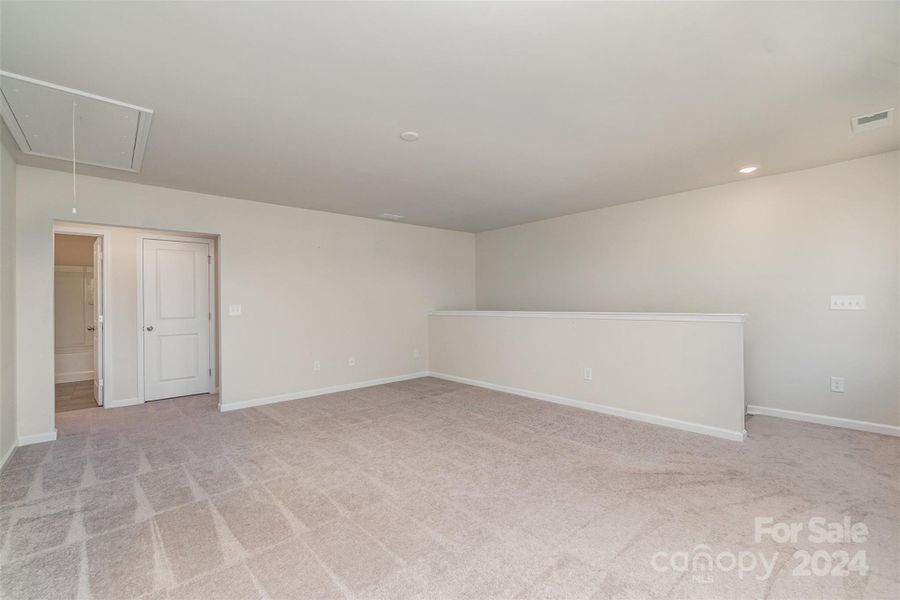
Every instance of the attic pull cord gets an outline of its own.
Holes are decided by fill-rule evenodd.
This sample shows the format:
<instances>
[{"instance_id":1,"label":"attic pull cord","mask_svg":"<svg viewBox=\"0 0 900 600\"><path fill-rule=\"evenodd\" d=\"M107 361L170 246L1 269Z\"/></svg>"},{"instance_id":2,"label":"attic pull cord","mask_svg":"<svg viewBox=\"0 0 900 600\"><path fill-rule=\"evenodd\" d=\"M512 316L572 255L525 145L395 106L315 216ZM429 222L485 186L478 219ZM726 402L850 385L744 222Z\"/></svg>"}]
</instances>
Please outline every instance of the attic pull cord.
<instances>
[{"instance_id":1,"label":"attic pull cord","mask_svg":"<svg viewBox=\"0 0 900 600\"><path fill-rule=\"evenodd\" d=\"M72 108L72 171L73 177L72 182L73 196L72 215L77 214L77 198L75 174L76 165L75 150L76 149L75 142L76 112L76 104L73 99Z\"/></svg>"}]
</instances>

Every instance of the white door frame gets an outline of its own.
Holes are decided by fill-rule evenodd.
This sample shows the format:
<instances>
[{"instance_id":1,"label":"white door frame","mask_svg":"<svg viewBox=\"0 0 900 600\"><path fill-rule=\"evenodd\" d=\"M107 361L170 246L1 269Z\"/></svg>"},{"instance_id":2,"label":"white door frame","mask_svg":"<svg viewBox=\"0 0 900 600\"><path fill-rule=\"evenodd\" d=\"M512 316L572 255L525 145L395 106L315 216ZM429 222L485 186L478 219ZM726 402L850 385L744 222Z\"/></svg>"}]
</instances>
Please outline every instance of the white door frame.
<instances>
[{"instance_id":1,"label":"white door frame","mask_svg":"<svg viewBox=\"0 0 900 600\"><path fill-rule=\"evenodd\" d=\"M216 308L216 300L219 292L216 286L216 239L163 234L148 233L137 235L137 329L138 367L137 371L138 387L138 403L146 403L145 380L145 369L143 335L144 327L143 319L144 311L143 272L143 249L145 240L154 240L199 243L207 245L210 259L209 276L209 311L210 315L209 344L210 367L211 371L209 385L210 393L217 393L218 362L219 358L216 350L218 346L217 336L218 332L217 326L218 316Z\"/></svg>"},{"instance_id":2,"label":"white door frame","mask_svg":"<svg viewBox=\"0 0 900 600\"><path fill-rule=\"evenodd\" d=\"M101 332L102 341L101 352L101 363L102 373L98 376L102 382L101 389L101 401L100 405L104 408L109 408L106 398L107 380L110 353L111 325L108 315L108 308L111 304L110 266L109 233L102 229L88 225L68 224L62 224L54 222L52 234L52 255L54 259L52 267L55 274L55 234L75 235L100 238L102 255L101 291L103 304L103 320ZM55 391L55 367L52 372L53 388ZM56 333L54 326L53 331L53 347L56 347L55 337ZM55 289L53 293L55 312Z\"/></svg>"}]
</instances>

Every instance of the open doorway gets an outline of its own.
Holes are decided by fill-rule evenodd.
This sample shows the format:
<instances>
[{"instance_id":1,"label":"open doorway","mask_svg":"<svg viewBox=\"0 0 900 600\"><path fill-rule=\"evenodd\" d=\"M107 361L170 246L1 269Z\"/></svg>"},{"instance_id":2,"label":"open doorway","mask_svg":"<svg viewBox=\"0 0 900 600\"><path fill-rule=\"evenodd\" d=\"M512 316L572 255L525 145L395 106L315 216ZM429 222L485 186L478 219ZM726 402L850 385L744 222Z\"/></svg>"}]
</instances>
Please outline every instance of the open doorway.
<instances>
[{"instance_id":1,"label":"open doorway","mask_svg":"<svg viewBox=\"0 0 900 600\"><path fill-rule=\"evenodd\" d=\"M103 405L102 373L103 357L103 294L102 237L94 235L66 234L57 233L54 237L54 246L55 410L61 412L91 408Z\"/></svg>"},{"instance_id":2,"label":"open doorway","mask_svg":"<svg viewBox=\"0 0 900 600\"><path fill-rule=\"evenodd\" d=\"M100 407L110 409L187 396L201 396L216 404L219 385L217 236L102 225L56 222L54 227L56 343L57 349L57 412Z\"/></svg>"}]
</instances>

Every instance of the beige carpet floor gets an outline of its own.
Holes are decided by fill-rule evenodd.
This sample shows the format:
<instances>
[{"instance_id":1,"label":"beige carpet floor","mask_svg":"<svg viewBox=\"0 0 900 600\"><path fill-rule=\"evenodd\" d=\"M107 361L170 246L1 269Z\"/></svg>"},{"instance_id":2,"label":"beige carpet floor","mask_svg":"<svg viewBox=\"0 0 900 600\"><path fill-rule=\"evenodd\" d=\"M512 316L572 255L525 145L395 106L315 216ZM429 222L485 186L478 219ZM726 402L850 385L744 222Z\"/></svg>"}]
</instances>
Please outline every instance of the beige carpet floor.
<instances>
[{"instance_id":1,"label":"beige carpet floor","mask_svg":"<svg viewBox=\"0 0 900 600\"><path fill-rule=\"evenodd\" d=\"M0 594L1 598L391 598L900 598L900 439L761 417L750 418L746 443L729 442L433 379L421 379L227 413L217 413L215 396L193 397L112 410L92 409L58 414L59 441L17 449L0 476ZM866 525L869 535L864 543L815 544L803 537L790 542L754 541L754 517L805 523L813 516L839 522L845 515ZM770 576L712 567L705 571L676 569L670 557L694 552L702 544L713 554L778 553ZM865 551L869 574L795 576L796 550Z\"/></svg>"}]
</instances>

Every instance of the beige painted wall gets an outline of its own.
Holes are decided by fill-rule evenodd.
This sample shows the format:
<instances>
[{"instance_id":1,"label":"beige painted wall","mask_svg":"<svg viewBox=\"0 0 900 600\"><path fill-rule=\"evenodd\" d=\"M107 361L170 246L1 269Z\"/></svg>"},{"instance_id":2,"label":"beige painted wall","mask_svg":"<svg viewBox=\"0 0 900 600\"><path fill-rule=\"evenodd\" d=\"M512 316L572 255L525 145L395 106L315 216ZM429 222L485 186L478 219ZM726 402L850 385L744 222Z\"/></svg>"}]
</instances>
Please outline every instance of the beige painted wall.
<instances>
[{"instance_id":1,"label":"beige painted wall","mask_svg":"<svg viewBox=\"0 0 900 600\"><path fill-rule=\"evenodd\" d=\"M892 425L900 425L900 400L898 390L898 213L900 153L893 152L818 168L713 187L477 234L477 307L482 310L629 311L748 313L746 333L746 400L750 404ZM828 310L831 294L864 294L868 308L862 312ZM846 394L829 392L829 376L846 376Z\"/></svg>"},{"instance_id":2,"label":"beige painted wall","mask_svg":"<svg viewBox=\"0 0 900 600\"><path fill-rule=\"evenodd\" d=\"M227 404L427 370L427 310L435 308L474 306L474 235L339 215L88 177L78 177L79 222L219 234L221 305L242 304L242 317L221 317L222 403ZM19 301L17 347L19 435L39 434L53 430L52 257L52 220L70 220L71 174L21 166L17 167L17 297ZM318 358L323 370L314 373L311 362ZM348 366L348 357L356 357L356 367Z\"/></svg>"},{"instance_id":3,"label":"beige painted wall","mask_svg":"<svg viewBox=\"0 0 900 600\"><path fill-rule=\"evenodd\" d=\"M15 258L16 166L10 153L4 145L0 143L0 463L5 458L16 442L16 414L15 297Z\"/></svg>"},{"instance_id":4,"label":"beige painted wall","mask_svg":"<svg viewBox=\"0 0 900 600\"><path fill-rule=\"evenodd\" d=\"M629 318L601 315L586 319L561 315L537 316L498 316L481 313L464 315L434 315L430 317L431 370L437 373L529 395L590 409L733 440L743 440L744 420L743 359L743 323L711 316L706 321L685 321L675 315L669 320L641 320L640 314ZM592 380L584 380L584 368L592 368Z\"/></svg>"},{"instance_id":5,"label":"beige painted wall","mask_svg":"<svg viewBox=\"0 0 900 600\"><path fill-rule=\"evenodd\" d=\"M80 266L93 267L93 250L94 238L86 236L56 234L55 239L54 264L61 266Z\"/></svg>"}]
</instances>

